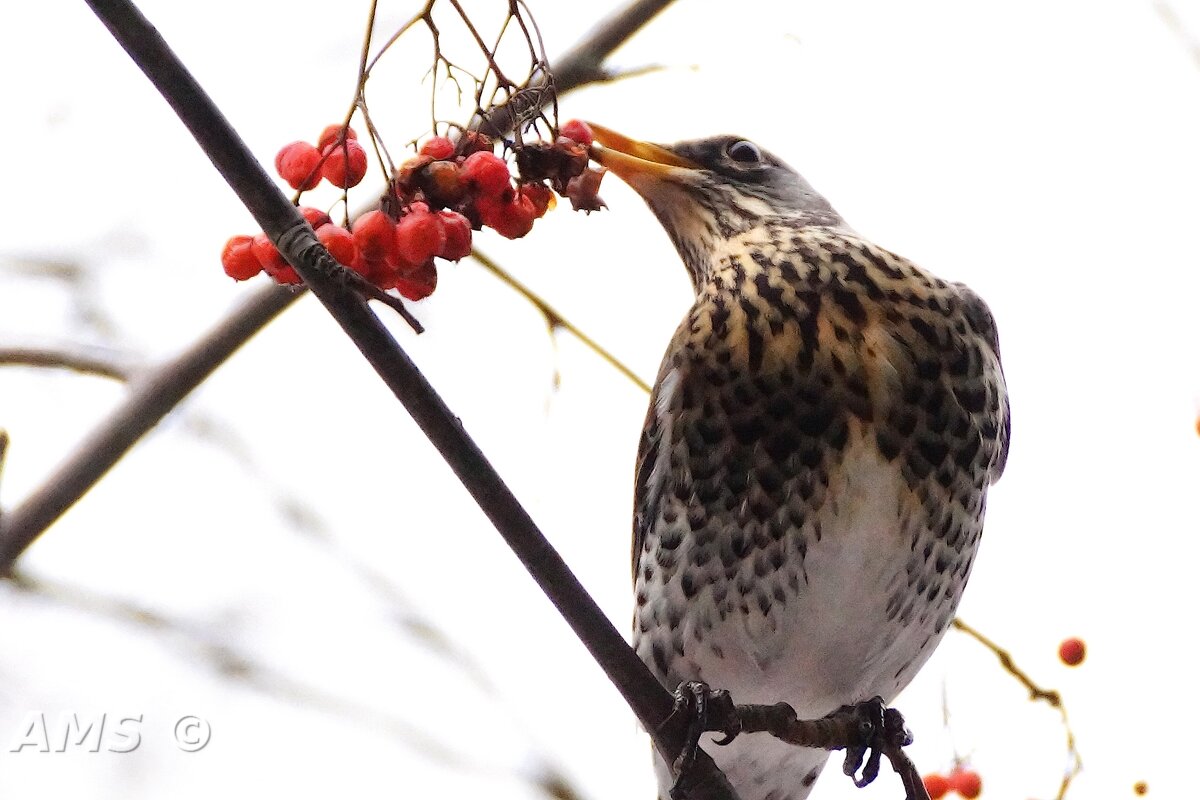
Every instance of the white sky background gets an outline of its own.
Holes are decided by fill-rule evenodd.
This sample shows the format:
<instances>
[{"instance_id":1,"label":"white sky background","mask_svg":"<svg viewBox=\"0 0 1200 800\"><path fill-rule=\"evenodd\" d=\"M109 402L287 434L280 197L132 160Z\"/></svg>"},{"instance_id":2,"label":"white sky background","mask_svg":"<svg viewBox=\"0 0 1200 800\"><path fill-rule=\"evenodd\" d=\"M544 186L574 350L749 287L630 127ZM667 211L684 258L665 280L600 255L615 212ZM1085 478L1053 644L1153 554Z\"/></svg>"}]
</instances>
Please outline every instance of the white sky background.
<instances>
[{"instance_id":1,"label":"white sky background","mask_svg":"<svg viewBox=\"0 0 1200 800\"><path fill-rule=\"evenodd\" d=\"M561 111L657 141L736 131L792 162L864 235L982 293L997 316L1014 411L1014 443L1005 479L991 494L987 535L961 614L1011 649L1033 677L1064 692L1087 767L1071 797L1124 797L1143 778L1155 797L1185 796L1194 786L1182 742L1159 742L1152 732L1182 729L1194 673L1191 644L1200 447L1194 428L1200 394L1196 221L1200 218L1200 3L1174 0L1184 32L1171 29L1155 2L1008 2L1001 14L958 2L679 2L612 59L616 65L668 64L666 72L571 94ZM129 798L239 796L540 797L520 776L549 762L594 798L652 797L647 745L626 708L413 425L315 302L307 297L239 353L32 549L20 567L62 593L29 595L0 584L0 794ZM81 342L152 361L177 352L251 290L224 277L216 256L228 235L256 229L188 135L83 4L26 4L8 15L0 40L0 151L6 155L0 205L0 344ZM645 396L568 336L548 337L540 315L473 264L443 268L438 293L415 310L430 331L418 339L387 311L383 315L614 621L627 628L630 485ZM351 94L365 4L247 2L142 4L261 158L340 119ZM603 186L611 211L585 218L561 207L519 243L483 233L477 242L647 379L691 298L672 248L637 197L614 180ZM954 632L899 704L919 738L912 751L923 771L948 768L953 749L940 719L944 685L956 743L984 776L985 797L1052 797L1065 759L1056 714L1031 703L981 648ZM16 504L123 393L116 384L66 372L0 369L0 423L13 435L0 501ZM130 754L8 752L33 711L59 728L59 714L143 716L141 748ZM400 145L423 126L422 47L378 74L371 100ZM568 47L604 9L599 3L534 2L551 54ZM814 797L896 798L901 788L891 772L860 793L831 767ZM196 755L175 749L170 725L185 713L208 719L214 739ZM421 625L432 624L488 678L487 692L455 661L432 653ZM223 648L267 671L239 681L218 675L212 648ZM1057 664L1056 643L1069 634L1087 638L1090 659L1076 671ZM125 602L178 623L158 633L111 609ZM37 272L40 261L74 265L77 287ZM413 3L383 3L382 30L406 17Z\"/></svg>"}]
</instances>

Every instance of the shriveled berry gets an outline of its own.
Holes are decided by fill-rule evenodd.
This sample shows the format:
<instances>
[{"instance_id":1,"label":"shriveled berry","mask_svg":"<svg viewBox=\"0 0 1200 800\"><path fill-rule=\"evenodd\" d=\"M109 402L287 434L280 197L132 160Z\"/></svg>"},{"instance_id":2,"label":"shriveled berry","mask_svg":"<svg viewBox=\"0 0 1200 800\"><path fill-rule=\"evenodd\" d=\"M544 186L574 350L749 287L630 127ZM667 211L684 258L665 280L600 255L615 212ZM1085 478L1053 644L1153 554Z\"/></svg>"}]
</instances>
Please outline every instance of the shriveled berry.
<instances>
[{"instance_id":1,"label":"shriveled berry","mask_svg":"<svg viewBox=\"0 0 1200 800\"><path fill-rule=\"evenodd\" d=\"M317 238L337 261L346 266L351 266L354 262L357 255L357 247L352 233L344 228L328 222L315 230Z\"/></svg>"},{"instance_id":2,"label":"shriveled berry","mask_svg":"<svg viewBox=\"0 0 1200 800\"><path fill-rule=\"evenodd\" d=\"M395 181L397 189L400 193L410 193L418 187L423 168L432 163L434 159L426 155L418 155L402 163L396 170Z\"/></svg>"},{"instance_id":3,"label":"shriveled berry","mask_svg":"<svg viewBox=\"0 0 1200 800\"><path fill-rule=\"evenodd\" d=\"M950 789L950 783L947 777L935 773L924 776L923 781L926 791L929 794L930 800L939 800L947 794Z\"/></svg>"},{"instance_id":4,"label":"shriveled berry","mask_svg":"<svg viewBox=\"0 0 1200 800\"><path fill-rule=\"evenodd\" d=\"M407 299L415 301L423 299L433 293L437 284L437 272L435 262L431 259L412 270L397 276L394 287Z\"/></svg>"},{"instance_id":5,"label":"shriveled berry","mask_svg":"<svg viewBox=\"0 0 1200 800\"><path fill-rule=\"evenodd\" d=\"M472 230L469 220L461 214L453 211L440 211L439 215L442 221L446 237L445 243L441 251L437 255L447 260L457 261L470 255L472 243Z\"/></svg>"},{"instance_id":6,"label":"shriveled berry","mask_svg":"<svg viewBox=\"0 0 1200 800\"><path fill-rule=\"evenodd\" d=\"M552 205L554 201L552 192L548 187L538 181L533 183L525 183L518 187L518 193L529 198L533 206L536 218L541 218Z\"/></svg>"},{"instance_id":7,"label":"shriveled berry","mask_svg":"<svg viewBox=\"0 0 1200 800\"><path fill-rule=\"evenodd\" d=\"M1069 666L1077 666L1084 661L1086 654L1086 647L1085 643L1082 639L1075 637L1071 637L1061 642L1058 652L1060 658L1062 662Z\"/></svg>"},{"instance_id":8,"label":"shriveled berry","mask_svg":"<svg viewBox=\"0 0 1200 800\"><path fill-rule=\"evenodd\" d=\"M511 177L506 162L490 152L478 152L467 156L462 165L460 174L463 182L473 187L480 195L492 197L498 196L511 186Z\"/></svg>"},{"instance_id":9,"label":"shriveled berry","mask_svg":"<svg viewBox=\"0 0 1200 800\"><path fill-rule=\"evenodd\" d=\"M323 130L318 138L316 148L319 152L324 152L329 145L340 142L344 139L351 140L357 140L357 135L353 128L339 124L336 124L328 126ZM343 131L345 132L344 138Z\"/></svg>"},{"instance_id":10,"label":"shriveled berry","mask_svg":"<svg viewBox=\"0 0 1200 800\"><path fill-rule=\"evenodd\" d=\"M262 265L252 251L253 237L242 235L238 235L230 238L225 244L221 254L221 262L226 275L238 281L248 280L262 271Z\"/></svg>"},{"instance_id":11,"label":"shriveled berry","mask_svg":"<svg viewBox=\"0 0 1200 800\"><path fill-rule=\"evenodd\" d=\"M353 223L352 230L354 241L362 257L368 260L382 261L393 265L397 263L397 255L395 243L395 223L382 211L374 210L365 213Z\"/></svg>"},{"instance_id":12,"label":"shriveled berry","mask_svg":"<svg viewBox=\"0 0 1200 800\"><path fill-rule=\"evenodd\" d=\"M586 147L590 147L594 141L593 134L587 123L577 119L573 119L563 124L559 130L560 135L569 138L578 143Z\"/></svg>"},{"instance_id":13,"label":"shriveled berry","mask_svg":"<svg viewBox=\"0 0 1200 800\"><path fill-rule=\"evenodd\" d=\"M451 206L460 200L465 192L465 187L460 175L460 170L455 163L448 161L434 161L425 166L422 172L422 186L430 202L436 206Z\"/></svg>"},{"instance_id":14,"label":"shriveled berry","mask_svg":"<svg viewBox=\"0 0 1200 800\"><path fill-rule=\"evenodd\" d=\"M400 219L395 227L396 247L401 261L414 267L421 264L439 254L446 244L446 233L443 221L438 214L431 213L427 208L423 210L414 210Z\"/></svg>"},{"instance_id":15,"label":"shriveled berry","mask_svg":"<svg viewBox=\"0 0 1200 800\"><path fill-rule=\"evenodd\" d=\"M288 284L298 284L302 282L299 276L291 265L283 257L265 233L261 233L254 237L252 244L252 251L266 273L279 283Z\"/></svg>"},{"instance_id":16,"label":"shriveled berry","mask_svg":"<svg viewBox=\"0 0 1200 800\"><path fill-rule=\"evenodd\" d=\"M948 777L950 787L966 800L973 800L981 795L982 783L980 775L972 770L957 770Z\"/></svg>"},{"instance_id":17,"label":"shriveled berry","mask_svg":"<svg viewBox=\"0 0 1200 800\"><path fill-rule=\"evenodd\" d=\"M319 183L321 175L320 169L321 153L311 144L301 141L296 141L284 146L278 153L275 160L276 171L293 189L308 190L313 188Z\"/></svg>"},{"instance_id":18,"label":"shriveled berry","mask_svg":"<svg viewBox=\"0 0 1200 800\"><path fill-rule=\"evenodd\" d=\"M477 131L464 131L460 137L456 147L457 152L462 155L469 155L473 153L485 151L492 152L494 145L493 139Z\"/></svg>"},{"instance_id":19,"label":"shriveled berry","mask_svg":"<svg viewBox=\"0 0 1200 800\"><path fill-rule=\"evenodd\" d=\"M425 155L438 160L451 158L455 152L455 145L449 138L442 136L433 136L422 144L419 150L419 155Z\"/></svg>"},{"instance_id":20,"label":"shriveled berry","mask_svg":"<svg viewBox=\"0 0 1200 800\"><path fill-rule=\"evenodd\" d=\"M368 163L366 151L357 141L348 139L347 142L330 144L324 151L325 159L322 169L322 176L337 188L350 188L360 183L367 171Z\"/></svg>"},{"instance_id":21,"label":"shriveled berry","mask_svg":"<svg viewBox=\"0 0 1200 800\"><path fill-rule=\"evenodd\" d=\"M318 229L322 226L331 222L329 215L324 211L310 207L300 207L299 211L305 219L314 230Z\"/></svg>"},{"instance_id":22,"label":"shriveled berry","mask_svg":"<svg viewBox=\"0 0 1200 800\"><path fill-rule=\"evenodd\" d=\"M586 214L606 207L604 201L599 197L598 192L602 179L607 170L587 168L579 175L570 179L567 184L564 193L571 202L573 210L583 210Z\"/></svg>"}]
</instances>

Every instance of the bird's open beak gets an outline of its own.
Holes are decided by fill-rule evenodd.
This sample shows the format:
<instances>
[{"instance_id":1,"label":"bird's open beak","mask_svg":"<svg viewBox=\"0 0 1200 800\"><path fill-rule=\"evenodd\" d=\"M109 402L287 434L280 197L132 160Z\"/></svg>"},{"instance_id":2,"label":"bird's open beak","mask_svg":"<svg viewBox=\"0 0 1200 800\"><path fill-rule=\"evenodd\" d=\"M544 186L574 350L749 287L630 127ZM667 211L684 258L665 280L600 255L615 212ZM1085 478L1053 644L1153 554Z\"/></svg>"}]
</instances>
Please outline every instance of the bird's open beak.
<instances>
[{"instance_id":1,"label":"bird's open beak","mask_svg":"<svg viewBox=\"0 0 1200 800\"><path fill-rule=\"evenodd\" d=\"M595 141L603 147L592 149L592 158L631 185L636 185L639 179L661 180L678 168L698 169L698 165L662 146L634 140L602 126L589 122Z\"/></svg>"}]
</instances>

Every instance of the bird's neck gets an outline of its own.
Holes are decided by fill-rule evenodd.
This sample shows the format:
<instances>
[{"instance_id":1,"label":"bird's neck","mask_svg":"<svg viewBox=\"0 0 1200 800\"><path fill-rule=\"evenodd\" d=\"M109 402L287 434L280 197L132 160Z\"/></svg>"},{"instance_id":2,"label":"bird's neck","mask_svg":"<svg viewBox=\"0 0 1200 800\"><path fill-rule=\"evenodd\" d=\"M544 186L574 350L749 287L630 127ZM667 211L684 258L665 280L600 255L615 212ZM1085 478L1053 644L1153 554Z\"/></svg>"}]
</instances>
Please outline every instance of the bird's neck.
<instances>
[{"instance_id":1,"label":"bird's neck","mask_svg":"<svg viewBox=\"0 0 1200 800\"><path fill-rule=\"evenodd\" d=\"M756 258L773 258L775 253L805 231L830 228L844 230L840 225L809 224L794 217L778 217L759 220L758 224L725 236L711 236L711 229L707 238L675 238L676 247L687 268L697 296L714 291L727 291L746 279L746 269L757 270L761 266L753 263ZM795 266L802 272L808 265L802 262Z\"/></svg>"}]
</instances>

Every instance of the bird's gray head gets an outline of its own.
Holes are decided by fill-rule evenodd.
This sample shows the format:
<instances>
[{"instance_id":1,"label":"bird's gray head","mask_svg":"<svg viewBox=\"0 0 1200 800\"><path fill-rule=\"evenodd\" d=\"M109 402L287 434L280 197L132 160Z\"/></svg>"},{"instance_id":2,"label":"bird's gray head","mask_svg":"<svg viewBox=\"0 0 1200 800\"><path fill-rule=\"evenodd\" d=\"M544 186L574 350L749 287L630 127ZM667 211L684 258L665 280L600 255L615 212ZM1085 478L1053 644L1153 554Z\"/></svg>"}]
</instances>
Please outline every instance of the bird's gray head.
<instances>
[{"instance_id":1,"label":"bird's gray head","mask_svg":"<svg viewBox=\"0 0 1200 800\"><path fill-rule=\"evenodd\" d=\"M722 136L681 142L673 145L659 145L633 140L599 125L591 124L596 142L603 147L592 150L594 159L620 177L642 196L662 224L697 282L720 243L760 228L813 226L846 227L841 217L807 181L784 162L752 142L735 136Z\"/></svg>"}]
</instances>

